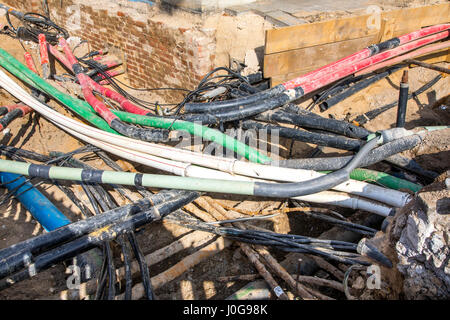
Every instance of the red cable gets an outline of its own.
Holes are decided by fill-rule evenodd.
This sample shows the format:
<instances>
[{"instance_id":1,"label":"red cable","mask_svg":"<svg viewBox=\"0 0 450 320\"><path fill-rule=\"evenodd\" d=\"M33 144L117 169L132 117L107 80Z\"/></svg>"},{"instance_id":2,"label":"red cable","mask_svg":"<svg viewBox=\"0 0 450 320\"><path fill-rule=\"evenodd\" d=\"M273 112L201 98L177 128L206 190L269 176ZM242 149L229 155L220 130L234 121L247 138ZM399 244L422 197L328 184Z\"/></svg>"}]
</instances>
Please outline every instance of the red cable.
<instances>
[{"instance_id":1,"label":"red cable","mask_svg":"<svg viewBox=\"0 0 450 320\"><path fill-rule=\"evenodd\" d=\"M34 65L33 59L30 53L29 52L25 52L24 55L26 64L29 69L35 73L38 74L36 69Z\"/></svg>"},{"instance_id":2,"label":"red cable","mask_svg":"<svg viewBox=\"0 0 450 320\"><path fill-rule=\"evenodd\" d=\"M53 46L49 44L48 43L48 48L51 54L58 60L67 68L73 72L72 67L72 66L68 60L58 49Z\"/></svg>"},{"instance_id":3,"label":"red cable","mask_svg":"<svg viewBox=\"0 0 450 320\"><path fill-rule=\"evenodd\" d=\"M150 112L149 111L139 107L130 102L130 101L118 93L110 89L104 87L100 85L94 81L90 78L88 78L89 83L92 89L113 100L120 104L120 105L125 111L136 114L141 115L146 115Z\"/></svg>"},{"instance_id":4,"label":"red cable","mask_svg":"<svg viewBox=\"0 0 450 320\"><path fill-rule=\"evenodd\" d=\"M284 83L283 85L287 90L295 88L299 86L305 82L321 78L326 75L334 72L340 69L345 66L354 64L359 61L370 57L373 53L370 48L366 48L362 50L351 55L317 69L299 77L293 79ZM433 34L450 28L450 24L442 24L420 29L422 30L415 31L408 34L397 37L400 45L405 44L411 41L419 39L425 36Z\"/></svg>"},{"instance_id":5,"label":"red cable","mask_svg":"<svg viewBox=\"0 0 450 320\"><path fill-rule=\"evenodd\" d=\"M100 85L85 75L85 80L89 85L89 87L103 95L116 101L126 111L132 113L141 115L145 115L149 113L149 111L139 107L132 103L127 99L118 93L110 89L104 87ZM53 46L49 45L49 49L52 54L62 63L69 69L73 72L72 62L75 60L75 63L78 63L68 47L66 42L66 48L62 45L61 45L66 53L68 50L73 57L73 60L68 59L69 56L66 57L62 54ZM90 95L86 92L91 100L87 102L90 104L95 102ZM81 86L81 81L82 80L78 79L80 83ZM83 96L85 93L83 90ZM98 101L95 97L93 98Z\"/></svg>"},{"instance_id":6,"label":"red cable","mask_svg":"<svg viewBox=\"0 0 450 320\"><path fill-rule=\"evenodd\" d=\"M333 82L360 71L382 61L392 58L404 53L439 40L445 39L449 35L449 31L445 31L443 32L426 37L413 41L407 43L390 50L385 51L365 59L359 61L352 65L347 65L339 69L332 73L324 75L309 82L303 82L298 84L303 90L305 94L314 91L327 85Z\"/></svg>"},{"instance_id":7,"label":"red cable","mask_svg":"<svg viewBox=\"0 0 450 320\"><path fill-rule=\"evenodd\" d=\"M111 78L122 74L125 72L122 70L118 70L120 71L108 71L104 72ZM98 75L104 80L99 81L99 84L102 85L108 85L109 83L107 79L106 81L106 77L101 74Z\"/></svg>"},{"instance_id":8,"label":"red cable","mask_svg":"<svg viewBox=\"0 0 450 320\"><path fill-rule=\"evenodd\" d=\"M93 80L88 77L88 76L81 72L75 72L77 78L79 82L82 89L82 93L86 100L101 117L110 125L113 120L119 118L111 112L102 102L95 97L92 91L89 80ZM79 64L68 45L64 38L61 37L59 40L60 45L63 49L65 53L67 60L70 64L72 66L72 70L76 69L75 66L82 68Z\"/></svg>"},{"instance_id":9,"label":"red cable","mask_svg":"<svg viewBox=\"0 0 450 320\"><path fill-rule=\"evenodd\" d=\"M46 39L45 34L39 34L38 38L39 40L40 56L41 60L41 64L48 64L49 62L48 52L47 47L47 43Z\"/></svg>"},{"instance_id":10,"label":"red cable","mask_svg":"<svg viewBox=\"0 0 450 320\"><path fill-rule=\"evenodd\" d=\"M29 107L24 105L25 104L16 104L12 105L3 106L0 108L6 108L7 110L7 112L11 112L13 110L17 109L21 109L24 114L25 115L33 110Z\"/></svg>"},{"instance_id":11,"label":"red cable","mask_svg":"<svg viewBox=\"0 0 450 320\"><path fill-rule=\"evenodd\" d=\"M446 41L430 45L426 47L418 49L406 54L384 61L367 68L355 73L355 76L363 75L385 67L387 67L401 62L405 60L420 56L425 55L432 52L450 47L450 41Z\"/></svg>"}]
</instances>

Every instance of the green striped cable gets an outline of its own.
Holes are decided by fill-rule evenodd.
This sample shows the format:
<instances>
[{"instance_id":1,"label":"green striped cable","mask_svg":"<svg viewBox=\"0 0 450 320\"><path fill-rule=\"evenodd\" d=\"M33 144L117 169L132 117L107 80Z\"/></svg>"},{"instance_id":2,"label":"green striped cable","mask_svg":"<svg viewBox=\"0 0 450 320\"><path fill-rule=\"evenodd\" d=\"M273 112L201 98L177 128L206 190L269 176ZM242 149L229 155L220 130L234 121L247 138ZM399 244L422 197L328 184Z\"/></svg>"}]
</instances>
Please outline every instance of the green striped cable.
<instances>
[{"instance_id":1,"label":"green striped cable","mask_svg":"<svg viewBox=\"0 0 450 320\"><path fill-rule=\"evenodd\" d=\"M245 195L254 196L254 182L225 180L202 178L182 177L165 175L122 172L97 170L91 170L75 168L41 165L15 161L0 159L0 172L8 172L33 177L38 177L46 179L66 180L83 182L88 183L111 184L137 186L164 189L174 189L209 192Z\"/></svg>"}]
</instances>

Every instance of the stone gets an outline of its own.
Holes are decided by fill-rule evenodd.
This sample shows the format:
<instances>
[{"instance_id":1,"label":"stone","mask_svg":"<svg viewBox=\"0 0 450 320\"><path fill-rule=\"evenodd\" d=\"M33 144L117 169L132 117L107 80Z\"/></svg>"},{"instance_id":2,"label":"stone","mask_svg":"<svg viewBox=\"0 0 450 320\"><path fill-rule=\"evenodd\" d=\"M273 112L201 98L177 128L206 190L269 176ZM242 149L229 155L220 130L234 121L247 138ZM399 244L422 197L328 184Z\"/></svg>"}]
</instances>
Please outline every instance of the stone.
<instances>
[{"instance_id":1,"label":"stone","mask_svg":"<svg viewBox=\"0 0 450 320\"><path fill-rule=\"evenodd\" d=\"M406 299L450 299L450 270L449 266L450 248L450 243L448 235L450 228L450 216L438 213L437 202L450 196L450 192L442 182L437 182L418 194L408 212L402 212L407 216L406 223L401 219L395 220L396 224L403 224L399 233L399 238L395 245L398 259L397 269L404 275L403 289Z\"/></svg>"}]
</instances>

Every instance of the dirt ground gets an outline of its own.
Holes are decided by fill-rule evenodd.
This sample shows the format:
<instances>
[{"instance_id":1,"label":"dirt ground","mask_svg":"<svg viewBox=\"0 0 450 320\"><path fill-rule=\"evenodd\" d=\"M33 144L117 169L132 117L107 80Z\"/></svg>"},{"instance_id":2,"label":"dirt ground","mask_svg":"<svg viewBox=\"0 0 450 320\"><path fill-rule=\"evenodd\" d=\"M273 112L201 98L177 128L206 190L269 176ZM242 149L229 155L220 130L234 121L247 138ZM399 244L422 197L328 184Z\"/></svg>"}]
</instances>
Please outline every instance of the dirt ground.
<instances>
[{"instance_id":1,"label":"dirt ground","mask_svg":"<svg viewBox=\"0 0 450 320\"><path fill-rule=\"evenodd\" d=\"M225 299L248 282L242 281L223 283L216 280L220 276L257 273L237 246L233 244L222 252L208 259L156 291L157 299ZM0 143L46 154L50 151L69 152L83 145L80 142L57 128L42 117L33 113L23 118L15 120L10 126L10 134L0 136ZM398 85L401 75L400 71L364 90L330 109L322 116L332 116L338 119L350 118L377 107L395 101L398 95ZM449 124L448 97L449 77L440 80L432 89L409 101L406 128L410 129L417 126ZM38 299L51 296L66 289L66 279L65 268L61 263L29 279L0 292L0 299ZM17 200L10 200L0 207L0 248L5 248L13 244L44 232ZM441 173L449 169L450 139L450 129L432 133L421 146L407 153L415 158L424 168ZM137 235L145 255L169 244L190 231L169 223L154 223L140 230ZM283 215L263 223L265 227L281 232L290 232L310 236L318 236L331 226L297 215ZM44 182L39 188L56 206L72 220L80 219L81 215L78 208L56 187ZM241 202L240 207L247 210L271 206L278 207L283 203L256 199L246 199L217 195L216 197L231 206ZM411 90L415 90L436 76L437 72L421 68L411 68L409 76ZM395 107L366 125L369 130L392 128L395 122ZM155 276L194 251L190 247L150 268L150 275ZM23 50L17 41L1 35L1 47L23 62ZM299 142L294 142L293 157L307 156L315 146ZM121 161L117 161L125 170L137 170L151 173L153 170ZM0 89L0 104L10 104L15 100L8 93ZM73 190L89 208L91 206L79 185L72 185ZM140 93L141 97L155 101L165 102L164 97L153 94ZM86 161L97 168L108 169L99 158ZM281 139L282 156L286 156L290 142L286 139ZM66 115L70 114L52 101L51 105ZM336 149L324 148L323 153L338 153ZM347 216L352 210L336 209ZM311 101L306 99L299 104L306 107ZM274 252L275 256L281 260L285 254ZM36 46L31 51L36 58ZM0 189L0 195L4 195L6 190ZM126 75L120 78L126 81ZM382 166L376 169L386 169ZM447 106L446 110L441 106Z\"/></svg>"}]
</instances>

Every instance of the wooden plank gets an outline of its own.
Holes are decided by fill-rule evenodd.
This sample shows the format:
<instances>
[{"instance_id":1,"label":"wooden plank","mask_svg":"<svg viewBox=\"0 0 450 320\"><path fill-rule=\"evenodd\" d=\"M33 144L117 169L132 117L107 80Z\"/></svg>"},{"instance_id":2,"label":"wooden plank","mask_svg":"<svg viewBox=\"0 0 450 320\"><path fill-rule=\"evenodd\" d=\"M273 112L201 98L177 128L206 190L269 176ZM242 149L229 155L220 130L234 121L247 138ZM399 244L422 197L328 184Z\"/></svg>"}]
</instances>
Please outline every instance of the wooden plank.
<instances>
[{"instance_id":1,"label":"wooden plank","mask_svg":"<svg viewBox=\"0 0 450 320\"><path fill-rule=\"evenodd\" d=\"M273 54L265 55L264 60L264 77L268 78L273 76L296 72L302 70L309 69L313 69L340 59L373 43L376 39L378 35L327 44L318 46L310 47Z\"/></svg>"},{"instance_id":2,"label":"wooden plank","mask_svg":"<svg viewBox=\"0 0 450 320\"><path fill-rule=\"evenodd\" d=\"M303 71L292 73L281 75L272 76L271 79L271 87L273 87L279 84L281 84L292 79L302 75L308 72L313 70L312 68L311 70Z\"/></svg>"},{"instance_id":3,"label":"wooden plank","mask_svg":"<svg viewBox=\"0 0 450 320\"><path fill-rule=\"evenodd\" d=\"M265 53L268 54L340 41L364 37L370 35L376 34L379 30L375 28L367 29L367 22L371 15L362 15L360 16L317 22L309 24L271 29L266 32L266 49ZM385 19L389 22L393 28L390 33L391 36L395 36L415 30L421 27L448 22L450 15L450 3L442 3L444 4L431 5L413 8L407 8L383 12L380 19Z\"/></svg>"},{"instance_id":4,"label":"wooden plank","mask_svg":"<svg viewBox=\"0 0 450 320\"><path fill-rule=\"evenodd\" d=\"M432 5L412 8L408 8L383 12L382 15L382 19L385 19L389 22L392 29L390 32L390 37L393 37L408 33L426 26L434 25L449 22L450 20L450 3L444 3L442 4Z\"/></svg>"},{"instance_id":5,"label":"wooden plank","mask_svg":"<svg viewBox=\"0 0 450 320\"><path fill-rule=\"evenodd\" d=\"M272 87L290 80L297 77L305 74L316 69L316 65L312 67L306 68L298 71L285 74L281 75L276 75L271 77L271 87ZM428 63L436 63L445 61L450 62L449 58L450 56L450 49L446 49L438 51L417 58L415 59Z\"/></svg>"},{"instance_id":6,"label":"wooden plank","mask_svg":"<svg viewBox=\"0 0 450 320\"><path fill-rule=\"evenodd\" d=\"M367 30L367 20L369 15L360 16L276 29L266 31L266 54L264 60L264 77L272 77L272 85L276 85L308 72L359 50L373 43L377 43L418 29L426 26L450 22L450 3L440 4L382 12L380 30ZM435 54L427 57L425 61L432 63L443 61L450 61L450 53L446 54Z\"/></svg>"},{"instance_id":7,"label":"wooden plank","mask_svg":"<svg viewBox=\"0 0 450 320\"><path fill-rule=\"evenodd\" d=\"M379 30L375 28L371 29L367 29L367 21L370 15L359 16L300 25L268 30L266 33L266 44L265 53L268 54L290 50L320 45L339 41L343 41L378 34Z\"/></svg>"},{"instance_id":8,"label":"wooden plank","mask_svg":"<svg viewBox=\"0 0 450 320\"><path fill-rule=\"evenodd\" d=\"M414 59L419 60L426 63L433 64L435 63L447 61L450 54L450 49L446 49L438 51L437 51Z\"/></svg>"},{"instance_id":9,"label":"wooden plank","mask_svg":"<svg viewBox=\"0 0 450 320\"><path fill-rule=\"evenodd\" d=\"M283 11L277 10L278 11L274 11L266 13L265 14L265 18L272 23L277 25L284 26L293 26L302 24L307 23L307 21L303 19L299 19Z\"/></svg>"}]
</instances>

